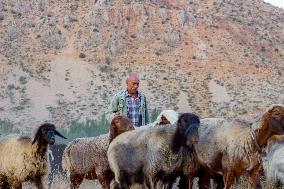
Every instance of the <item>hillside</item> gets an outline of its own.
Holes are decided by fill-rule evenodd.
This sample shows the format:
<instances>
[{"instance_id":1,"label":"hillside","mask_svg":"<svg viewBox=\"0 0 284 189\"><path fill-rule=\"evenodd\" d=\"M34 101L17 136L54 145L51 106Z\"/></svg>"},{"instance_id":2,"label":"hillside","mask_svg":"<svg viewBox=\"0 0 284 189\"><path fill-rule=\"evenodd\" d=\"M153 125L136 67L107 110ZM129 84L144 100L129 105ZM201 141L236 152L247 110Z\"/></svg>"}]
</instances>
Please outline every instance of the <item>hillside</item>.
<instances>
[{"instance_id":1,"label":"hillside","mask_svg":"<svg viewBox=\"0 0 284 189\"><path fill-rule=\"evenodd\" d=\"M263 111L272 103L284 103L284 10L274 7L259 0L227 0L182 0L178 1L168 0L115 0L49 0L0 0L0 100L0 120L8 120L18 127L29 130L46 120L64 128L73 120L100 119L114 94L125 86L125 76L128 71L139 71L142 76L140 89L148 96L150 110L175 109L179 111L192 111L198 113L201 117L218 116L241 118L253 118Z\"/></svg>"}]
</instances>

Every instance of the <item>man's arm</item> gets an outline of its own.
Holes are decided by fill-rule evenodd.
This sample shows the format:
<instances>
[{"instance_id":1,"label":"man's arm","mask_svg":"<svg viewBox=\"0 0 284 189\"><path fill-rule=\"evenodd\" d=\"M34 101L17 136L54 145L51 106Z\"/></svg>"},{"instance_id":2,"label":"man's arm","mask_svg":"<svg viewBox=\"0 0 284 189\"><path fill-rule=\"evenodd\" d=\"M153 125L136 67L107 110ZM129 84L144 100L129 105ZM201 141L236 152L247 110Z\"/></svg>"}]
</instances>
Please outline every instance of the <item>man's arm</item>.
<instances>
[{"instance_id":1,"label":"man's arm","mask_svg":"<svg viewBox=\"0 0 284 189\"><path fill-rule=\"evenodd\" d=\"M145 125L149 123L150 123L151 119L150 121L148 110L146 96L145 98Z\"/></svg>"},{"instance_id":2,"label":"man's arm","mask_svg":"<svg viewBox=\"0 0 284 189\"><path fill-rule=\"evenodd\" d=\"M105 112L105 116L106 120L110 123L113 118L114 117L116 113L120 113L118 111L118 99L119 99L118 95L115 95L112 100L110 105L109 106L107 110L107 112Z\"/></svg>"}]
</instances>

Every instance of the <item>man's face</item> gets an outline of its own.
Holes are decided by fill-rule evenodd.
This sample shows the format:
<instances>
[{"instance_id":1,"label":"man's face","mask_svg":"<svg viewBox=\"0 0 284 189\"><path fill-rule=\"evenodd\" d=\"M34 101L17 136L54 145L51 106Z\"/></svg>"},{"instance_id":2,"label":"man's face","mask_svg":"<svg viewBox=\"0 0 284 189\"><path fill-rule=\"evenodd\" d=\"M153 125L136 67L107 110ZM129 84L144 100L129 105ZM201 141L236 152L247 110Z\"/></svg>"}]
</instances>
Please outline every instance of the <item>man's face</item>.
<instances>
[{"instance_id":1,"label":"man's face","mask_svg":"<svg viewBox=\"0 0 284 189\"><path fill-rule=\"evenodd\" d=\"M139 79L137 77L133 76L131 77L129 77L126 82L127 86L127 89L130 94L136 94L138 90L139 84Z\"/></svg>"},{"instance_id":2,"label":"man's face","mask_svg":"<svg viewBox=\"0 0 284 189\"><path fill-rule=\"evenodd\" d=\"M170 123L167 119L166 117L162 116L161 119L160 125L166 124L170 124Z\"/></svg>"}]
</instances>

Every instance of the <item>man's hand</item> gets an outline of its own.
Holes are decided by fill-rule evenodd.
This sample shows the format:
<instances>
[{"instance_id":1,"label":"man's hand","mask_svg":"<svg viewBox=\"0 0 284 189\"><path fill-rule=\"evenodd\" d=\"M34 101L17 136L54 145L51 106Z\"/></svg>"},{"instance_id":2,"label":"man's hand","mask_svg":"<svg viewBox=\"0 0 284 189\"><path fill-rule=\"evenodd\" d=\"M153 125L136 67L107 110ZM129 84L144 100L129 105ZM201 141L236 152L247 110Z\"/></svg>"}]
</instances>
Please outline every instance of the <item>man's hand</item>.
<instances>
[{"instance_id":1,"label":"man's hand","mask_svg":"<svg viewBox=\"0 0 284 189\"><path fill-rule=\"evenodd\" d=\"M114 117L119 116L120 116L120 112L118 110L114 115Z\"/></svg>"}]
</instances>

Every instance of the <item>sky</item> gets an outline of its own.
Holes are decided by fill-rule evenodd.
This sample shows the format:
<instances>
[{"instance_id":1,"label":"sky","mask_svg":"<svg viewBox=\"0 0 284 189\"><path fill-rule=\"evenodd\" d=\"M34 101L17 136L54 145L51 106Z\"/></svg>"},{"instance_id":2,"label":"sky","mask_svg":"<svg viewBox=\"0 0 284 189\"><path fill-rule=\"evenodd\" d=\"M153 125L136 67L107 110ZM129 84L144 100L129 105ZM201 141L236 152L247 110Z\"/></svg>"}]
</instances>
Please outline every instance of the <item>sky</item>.
<instances>
[{"instance_id":1,"label":"sky","mask_svg":"<svg viewBox=\"0 0 284 189\"><path fill-rule=\"evenodd\" d=\"M280 7L284 9L284 0L265 0L263 1L271 4L272 4L272 5Z\"/></svg>"}]
</instances>

